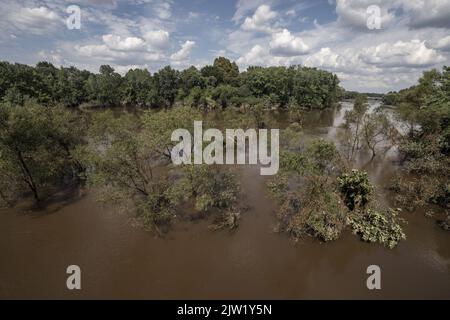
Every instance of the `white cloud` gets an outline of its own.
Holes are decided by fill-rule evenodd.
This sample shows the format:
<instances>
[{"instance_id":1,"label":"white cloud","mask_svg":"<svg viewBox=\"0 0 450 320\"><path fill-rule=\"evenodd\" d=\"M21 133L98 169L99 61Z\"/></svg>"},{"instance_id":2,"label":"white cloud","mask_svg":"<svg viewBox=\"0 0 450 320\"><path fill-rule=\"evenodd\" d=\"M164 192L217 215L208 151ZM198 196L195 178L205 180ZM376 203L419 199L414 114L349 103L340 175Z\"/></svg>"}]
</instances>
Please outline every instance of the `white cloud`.
<instances>
[{"instance_id":1,"label":"white cloud","mask_svg":"<svg viewBox=\"0 0 450 320\"><path fill-rule=\"evenodd\" d=\"M259 65L261 65L266 64L266 60L264 59L267 55L267 54L263 47L259 45L256 45L247 53L243 56L238 59L237 62L240 66Z\"/></svg>"},{"instance_id":2,"label":"white cloud","mask_svg":"<svg viewBox=\"0 0 450 320\"><path fill-rule=\"evenodd\" d=\"M409 14L410 18L410 26L415 28L432 27L439 27L450 28L450 1L446 0L402 0L402 6L405 11Z\"/></svg>"},{"instance_id":3,"label":"white cloud","mask_svg":"<svg viewBox=\"0 0 450 320\"><path fill-rule=\"evenodd\" d=\"M181 49L177 52L171 55L170 60L171 58L172 62L179 63L183 62L188 59L188 58L191 53L191 52L195 45L195 42L189 40L182 44Z\"/></svg>"},{"instance_id":4,"label":"white cloud","mask_svg":"<svg viewBox=\"0 0 450 320\"><path fill-rule=\"evenodd\" d=\"M450 35L448 36L434 40L428 41L427 40L427 44L431 47L435 49L437 49L445 51L450 51Z\"/></svg>"},{"instance_id":5,"label":"white cloud","mask_svg":"<svg viewBox=\"0 0 450 320\"><path fill-rule=\"evenodd\" d=\"M109 49L115 50L126 51L131 51L140 50L144 48L145 43L141 38L133 37L127 37L122 39L120 36L113 35L111 34L107 34L102 37L103 41Z\"/></svg>"},{"instance_id":6,"label":"white cloud","mask_svg":"<svg viewBox=\"0 0 450 320\"><path fill-rule=\"evenodd\" d=\"M3 30L10 30L12 29L20 33L26 33L36 35L44 35L56 31L62 27L65 27L65 21L55 12L44 6L36 7L20 7L15 4L11 5L7 3L4 8L2 5L0 8L0 18L1 20L0 25Z\"/></svg>"},{"instance_id":7,"label":"white cloud","mask_svg":"<svg viewBox=\"0 0 450 320\"><path fill-rule=\"evenodd\" d=\"M304 54L308 52L309 48L303 41L301 38L292 35L289 30L285 29L279 32L272 34L272 39L270 45L271 53L277 56L296 56Z\"/></svg>"},{"instance_id":8,"label":"white cloud","mask_svg":"<svg viewBox=\"0 0 450 320\"><path fill-rule=\"evenodd\" d=\"M311 67L318 67L330 69L334 69L335 70L343 66L343 62L341 57L337 54L333 52L330 48L326 47L327 48L322 48L317 52L305 59L305 65Z\"/></svg>"},{"instance_id":9,"label":"white cloud","mask_svg":"<svg viewBox=\"0 0 450 320\"><path fill-rule=\"evenodd\" d=\"M154 9L157 15L160 19L166 19L170 18L172 14L171 9L171 4L168 2L158 2L154 4Z\"/></svg>"},{"instance_id":10,"label":"white cloud","mask_svg":"<svg viewBox=\"0 0 450 320\"><path fill-rule=\"evenodd\" d=\"M367 24L368 18L374 13L368 13L368 8L371 6L377 6L380 10L381 28L386 29L395 19L394 9L398 7L399 1L385 0L336 0L336 12L338 16L338 22L340 25L357 29L369 31Z\"/></svg>"},{"instance_id":11,"label":"white cloud","mask_svg":"<svg viewBox=\"0 0 450 320\"><path fill-rule=\"evenodd\" d=\"M273 24L274 20L278 17L278 13L274 11L267 5L261 5L256 10L252 17L247 17L242 25L242 29L248 31L271 32L273 31Z\"/></svg>"},{"instance_id":12,"label":"white cloud","mask_svg":"<svg viewBox=\"0 0 450 320\"><path fill-rule=\"evenodd\" d=\"M168 32L164 30L153 30L144 33L144 37L148 45L156 49L164 49L168 47L170 43L170 39L169 32Z\"/></svg>"},{"instance_id":13,"label":"white cloud","mask_svg":"<svg viewBox=\"0 0 450 320\"><path fill-rule=\"evenodd\" d=\"M236 6L236 10L234 15L232 19L233 21L238 22L244 18L249 12L252 12L257 8L264 4L268 5L275 1L265 0L238 0Z\"/></svg>"},{"instance_id":14,"label":"white cloud","mask_svg":"<svg viewBox=\"0 0 450 320\"><path fill-rule=\"evenodd\" d=\"M393 24L397 24L406 23L409 27L416 28L437 27L450 28L450 1L446 0L336 0L336 12L338 16L338 22L343 25L352 27L358 29L367 29L366 26L368 16L367 9L370 6L375 5L379 7L381 11L381 20L382 28L384 29Z\"/></svg>"},{"instance_id":15,"label":"white cloud","mask_svg":"<svg viewBox=\"0 0 450 320\"><path fill-rule=\"evenodd\" d=\"M394 43L383 43L363 50L361 57L363 61L367 63L384 67L429 67L437 63L443 62L446 59L435 50L427 47L426 48L425 41L416 40L412 40L407 42L402 41L398 41Z\"/></svg>"}]
</instances>

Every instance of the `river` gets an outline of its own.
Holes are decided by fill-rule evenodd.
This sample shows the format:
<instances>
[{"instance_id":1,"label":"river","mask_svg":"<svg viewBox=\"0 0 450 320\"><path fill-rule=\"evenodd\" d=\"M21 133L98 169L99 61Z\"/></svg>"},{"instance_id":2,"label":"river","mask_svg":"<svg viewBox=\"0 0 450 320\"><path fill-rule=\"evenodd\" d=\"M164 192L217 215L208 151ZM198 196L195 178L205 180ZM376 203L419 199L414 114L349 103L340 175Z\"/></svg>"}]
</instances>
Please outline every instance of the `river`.
<instances>
[{"instance_id":1,"label":"river","mask_svg":"<svg viewBox=\"0 0 450 320\"><path fill-rule=\"evenodd\" d=\"M246 166L239 169L244 200L250 209L243 213L239 228L233 233L224 231L216 232L208 230L208 221L179 222L165 238L157 238L150 233L133 226L128 215L97 203L92 195L65 197L53 202L43 211L30 211L25 204L12 209L0 209L0 298L87 299L105 298L168 299L271 299L360 298L364 299L397 298L450 298L450 240L448 232L441 230L432 219L426 218L422 211L401 213L408 222L404 229L408 238L391 251L379 245L363 243L348 231L336 242L324 244L312 239L307 239L294 243L288 236L274 232L276 206L268 197L264 186L265 178L259 175L259 167ZM344 101L340 109L309 113L304 122L306 134L311 137L323 137L334 140L345 111L352 105ZM364 165L364 156L359 162L369 173L372 180L377 186L378 197L387 204L393 203L384 187L398 168L394 151L385 157ZM80 265L82 290L69 291L66 287L66 267L73 264ZM382 290L369 291L366 286L367 266L380 265Z\"/></svg>"}]
</instances>

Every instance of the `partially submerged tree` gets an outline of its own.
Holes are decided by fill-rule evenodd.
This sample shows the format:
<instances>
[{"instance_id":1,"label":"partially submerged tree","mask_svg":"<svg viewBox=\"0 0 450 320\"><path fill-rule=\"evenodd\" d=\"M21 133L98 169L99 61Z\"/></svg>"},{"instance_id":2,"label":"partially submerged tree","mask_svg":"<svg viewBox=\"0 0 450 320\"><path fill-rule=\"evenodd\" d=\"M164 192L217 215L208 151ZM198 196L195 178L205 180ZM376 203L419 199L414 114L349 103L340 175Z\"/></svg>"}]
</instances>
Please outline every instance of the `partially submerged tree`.
<instances>
[{"instance_id":1,"label":"partially submerged tree","mask_svg":"<svg viewBox=\"0 0 450 320\"><path fill-rule=\"evenodd\" d=\"M0 105L0 171L3 177L2 182L13 185L18 190L31 192L36 202L41 201L47 189L65 178L77 179L84 169L76 159L74 155L75 148L82 143L82 136L83 127L80 116L66 109L58 108L43 107L30 102L23 107Z\"/></svg>"}]
</instances>

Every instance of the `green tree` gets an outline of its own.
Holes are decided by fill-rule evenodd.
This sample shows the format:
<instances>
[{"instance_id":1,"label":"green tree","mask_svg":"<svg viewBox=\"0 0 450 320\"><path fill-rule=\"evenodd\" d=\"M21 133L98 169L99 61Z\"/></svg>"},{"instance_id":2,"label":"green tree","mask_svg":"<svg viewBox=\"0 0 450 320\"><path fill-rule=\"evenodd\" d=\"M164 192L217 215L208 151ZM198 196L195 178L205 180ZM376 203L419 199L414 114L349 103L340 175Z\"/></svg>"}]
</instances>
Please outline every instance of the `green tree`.
<instances>
[{"instance_id":1,"label":"green tree","mask_svg":"<svg viewBox=\"0 0 450 320\"><path fill-rule=\"evenodd\" d=\"M214 75L217 79L219 85L223 83L231 85L236 85L238 80L239 73L239 69L236 63L232 62L228 59L223 57L219 57L214 60L213 66L216 71Z\"/></svg>"},{"instance_id":2,"label":"green tree","mask_svg":"<svg viewBox=\"0 0 450 320\"><path fill-rule=\"evenodd\" d=\"M179 82L179 72L173 69L169 65L154 74L154 79L158 94L161 98L164 106L169 106L169 107L173 105L178 92Z\"/></svg>"},{"instance_id":3,"label":"green tree","mask_svg":"<svg viewBox=\"0 0 450 320\"><path fill-rule=\"evenodd\" d=\"M2 182L12 184L19 190L27 190L32 193L37 203L42 199L42 192L45 187L50 187L68 175L75 179L82 169L74 156L73 151L82 141L81 131L82 127L77 116L69 111L61 108L50 108L29 103L22 107L16 107L4 105L0 106L0 170L8 180Z\"/></svg>"}]
</instances>

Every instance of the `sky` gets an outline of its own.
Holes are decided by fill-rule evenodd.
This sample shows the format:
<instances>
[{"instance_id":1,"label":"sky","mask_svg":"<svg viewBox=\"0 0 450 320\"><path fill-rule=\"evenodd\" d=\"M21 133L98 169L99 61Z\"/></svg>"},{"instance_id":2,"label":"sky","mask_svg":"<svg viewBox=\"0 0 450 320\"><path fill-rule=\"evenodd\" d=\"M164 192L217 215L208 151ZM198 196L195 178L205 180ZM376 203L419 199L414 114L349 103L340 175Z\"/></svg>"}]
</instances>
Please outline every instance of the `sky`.
<instances>
[{"instance_id":1,"label":"sky","mask_svg":"<svg viewBox=\"0 0 450 320\"><path fill-rule=\"evenodd\" d=\"M276 66L303 65L328 70L338 75L344 88L364 92L387 92L412 86L424 71L450 64L450 0L318 0L310 1L288 0L158 0L0 0L0 60L30 64L46 60L58 66L74 66L96 72L102 64L109 64L122 75L132 68L146 68L153 72L168 64L180 70L193 65L199 68L212 63L215 57L224 56L236 62L242 72L249 66ZM79 20L70 7L75 4L80 11ZM74 21L80 21L79 28L74 25Z\"/></svg>"}]
</instances>

